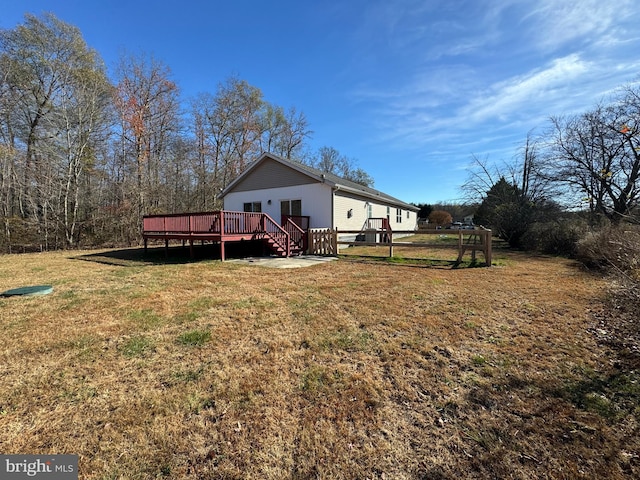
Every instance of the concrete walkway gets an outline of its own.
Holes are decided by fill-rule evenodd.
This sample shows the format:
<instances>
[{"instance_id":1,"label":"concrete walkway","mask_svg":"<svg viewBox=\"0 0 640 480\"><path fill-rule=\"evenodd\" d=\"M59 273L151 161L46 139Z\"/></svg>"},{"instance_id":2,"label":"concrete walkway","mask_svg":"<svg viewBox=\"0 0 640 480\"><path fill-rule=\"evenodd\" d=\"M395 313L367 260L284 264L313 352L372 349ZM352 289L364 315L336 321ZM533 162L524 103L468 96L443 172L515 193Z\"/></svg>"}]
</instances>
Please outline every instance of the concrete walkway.
<instances>
[{"instance_id":1,"label":"concrete walkway","mask_svg":"<svg viewBox=\"0 0 640 480\"><path fill-rule=\"evenodd\" d=\"M301 268L330 262L337 259L337 257L331 257L307 255L285 258L277 257L251 257L240 259L227 259L226 262L261 266L271 268Z\"/></svg>"}]
</instances>

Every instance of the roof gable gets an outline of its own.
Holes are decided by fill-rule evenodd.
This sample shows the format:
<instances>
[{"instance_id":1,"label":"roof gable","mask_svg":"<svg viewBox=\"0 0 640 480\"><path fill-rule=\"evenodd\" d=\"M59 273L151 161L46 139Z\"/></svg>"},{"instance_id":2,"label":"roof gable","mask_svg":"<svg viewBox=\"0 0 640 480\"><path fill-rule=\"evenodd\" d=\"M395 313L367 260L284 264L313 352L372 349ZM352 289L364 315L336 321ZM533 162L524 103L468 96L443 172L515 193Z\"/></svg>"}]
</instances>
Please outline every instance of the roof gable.
<instances>
[{"instance_id":1,"label":"roof gable","mask_svg":"<svg viewBox=\"0 0 640 480\"><path fill-rule=\"evenodd\" d=\"M220 194L221 198L231 192L237 192L316 183L325 183L340 190L359 196L407 209L417 211L419 208L379 191L340 177L331 173L322 171L298 162L293 161L268 153L263 153L261 157L253 163L228 186Z\"/></svg>"},{"instance_id":2,"label":"roof gable","mask_svg":"<svg viewBox=\"0 0 640 480\"><path fill-rule=\"evenodd\" d=\"M263 157L252 166L250 174L240 176L224 193L248 191L308 184L317 183L318 180L309 176L308 174L301 172L270 157Z\"/></svg>"}]
</instances>

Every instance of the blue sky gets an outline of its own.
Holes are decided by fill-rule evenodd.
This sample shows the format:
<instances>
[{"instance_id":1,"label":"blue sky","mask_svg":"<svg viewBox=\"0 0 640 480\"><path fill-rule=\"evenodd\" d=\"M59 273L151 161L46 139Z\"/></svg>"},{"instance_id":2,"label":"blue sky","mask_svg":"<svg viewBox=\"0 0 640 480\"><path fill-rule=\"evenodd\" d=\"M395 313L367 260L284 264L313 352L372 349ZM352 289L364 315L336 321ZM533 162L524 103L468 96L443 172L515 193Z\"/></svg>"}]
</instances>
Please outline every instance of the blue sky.
<instances>
[{"instance_id":1,"label":"blue sky","mask_svg":"<svg viewBox=\"0 0 640 480\"><path fill-rule=\"evenodd\" d=\"M216 0L174 1L0 0L0 28L15 28L27 12L38 14L48 11L80 29L89 46L98 51L112 72L121 52L150 54L170 67L185 102L200 92L215 93L218 84L234 75L261 89L266 100L286 108L293 106L305 113L312 130L311 147L331 146L353 159L374 178L376 188L408 202L427 203L458 200L473 155L497 163L513 159L531 129L544 130L548 116L582 112L604 99L617 87L640 80L640 8L635 0L335 0L313 1Z\"/></svg>"}]
</instances>

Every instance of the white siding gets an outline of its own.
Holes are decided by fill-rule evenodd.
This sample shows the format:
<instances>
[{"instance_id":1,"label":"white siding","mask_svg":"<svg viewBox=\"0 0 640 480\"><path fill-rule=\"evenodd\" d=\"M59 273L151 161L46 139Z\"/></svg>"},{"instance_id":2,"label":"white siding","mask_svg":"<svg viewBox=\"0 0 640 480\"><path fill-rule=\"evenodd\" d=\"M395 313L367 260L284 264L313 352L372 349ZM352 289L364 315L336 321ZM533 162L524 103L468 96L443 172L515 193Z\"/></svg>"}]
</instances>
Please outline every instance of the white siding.
<instances>
[{"instance_id":1,"label":"white siding","mask_svg":"<svg viewBox=\"0 0 640 480\"><path fill-rule=\"evenodd\" d=\"M254 202L262 202L262 212L266 213L277 222L280 223L280 200L302 200L302 215L310 217L310 228L329 228L331 224L331 186L324 184L318 183L275 188L270 188L251 191L231 192L224 197L224 210L235 211L243 211L243 203Z\"/></svg>"},{"instance_id":2,"label":"white siding","mask_svg":"<svg viewBox=\"0 0 640 480\"><path fill-rule=\"evenodd\" d=\"M336 194L334 197L334 228L341 230L361 230L366 221L367 217L367 203L365 200ZM349 217L349 212L351 209L351 217Z\"/></svg>"},{"instance_id":3,"label":"white siding","mask_svg":"<svg viewBox=\"0 0 640 480\"><path fill-rule=\"evenodd\" d=\"M417 212L406 209L401 209L401 222L397 222L397 207L374 201L345 195L339 191L335 193L334 202L334 225L340 230L361 230L369 216L369 204L371 207L371 218L389 218L391 229L395 231L410 230L415 230L417 226ZM352 209L352 215L349 219L348 211Z\"/></svg>"}]
</instances>

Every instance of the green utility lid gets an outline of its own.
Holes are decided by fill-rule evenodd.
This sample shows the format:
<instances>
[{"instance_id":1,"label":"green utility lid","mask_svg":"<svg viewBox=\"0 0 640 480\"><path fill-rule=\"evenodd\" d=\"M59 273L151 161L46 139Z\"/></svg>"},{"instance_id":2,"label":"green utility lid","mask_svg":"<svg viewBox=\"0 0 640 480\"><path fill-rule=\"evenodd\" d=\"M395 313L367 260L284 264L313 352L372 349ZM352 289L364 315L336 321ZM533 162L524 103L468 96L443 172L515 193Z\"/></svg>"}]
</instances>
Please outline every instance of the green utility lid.
<instances>
[{"instance_id":1,"label":"green utility lid","mask_svg":"<svg viewBox=\"0 0 640 480\"><path fill-rule=\"evenodd\" d=\"M0 296L7 297L13 296L30 295L44 295L52 293L53 287L49 285L41 285L37 286L29 286L8 290L0 294Z\"/></svg>"}]
</instances>

